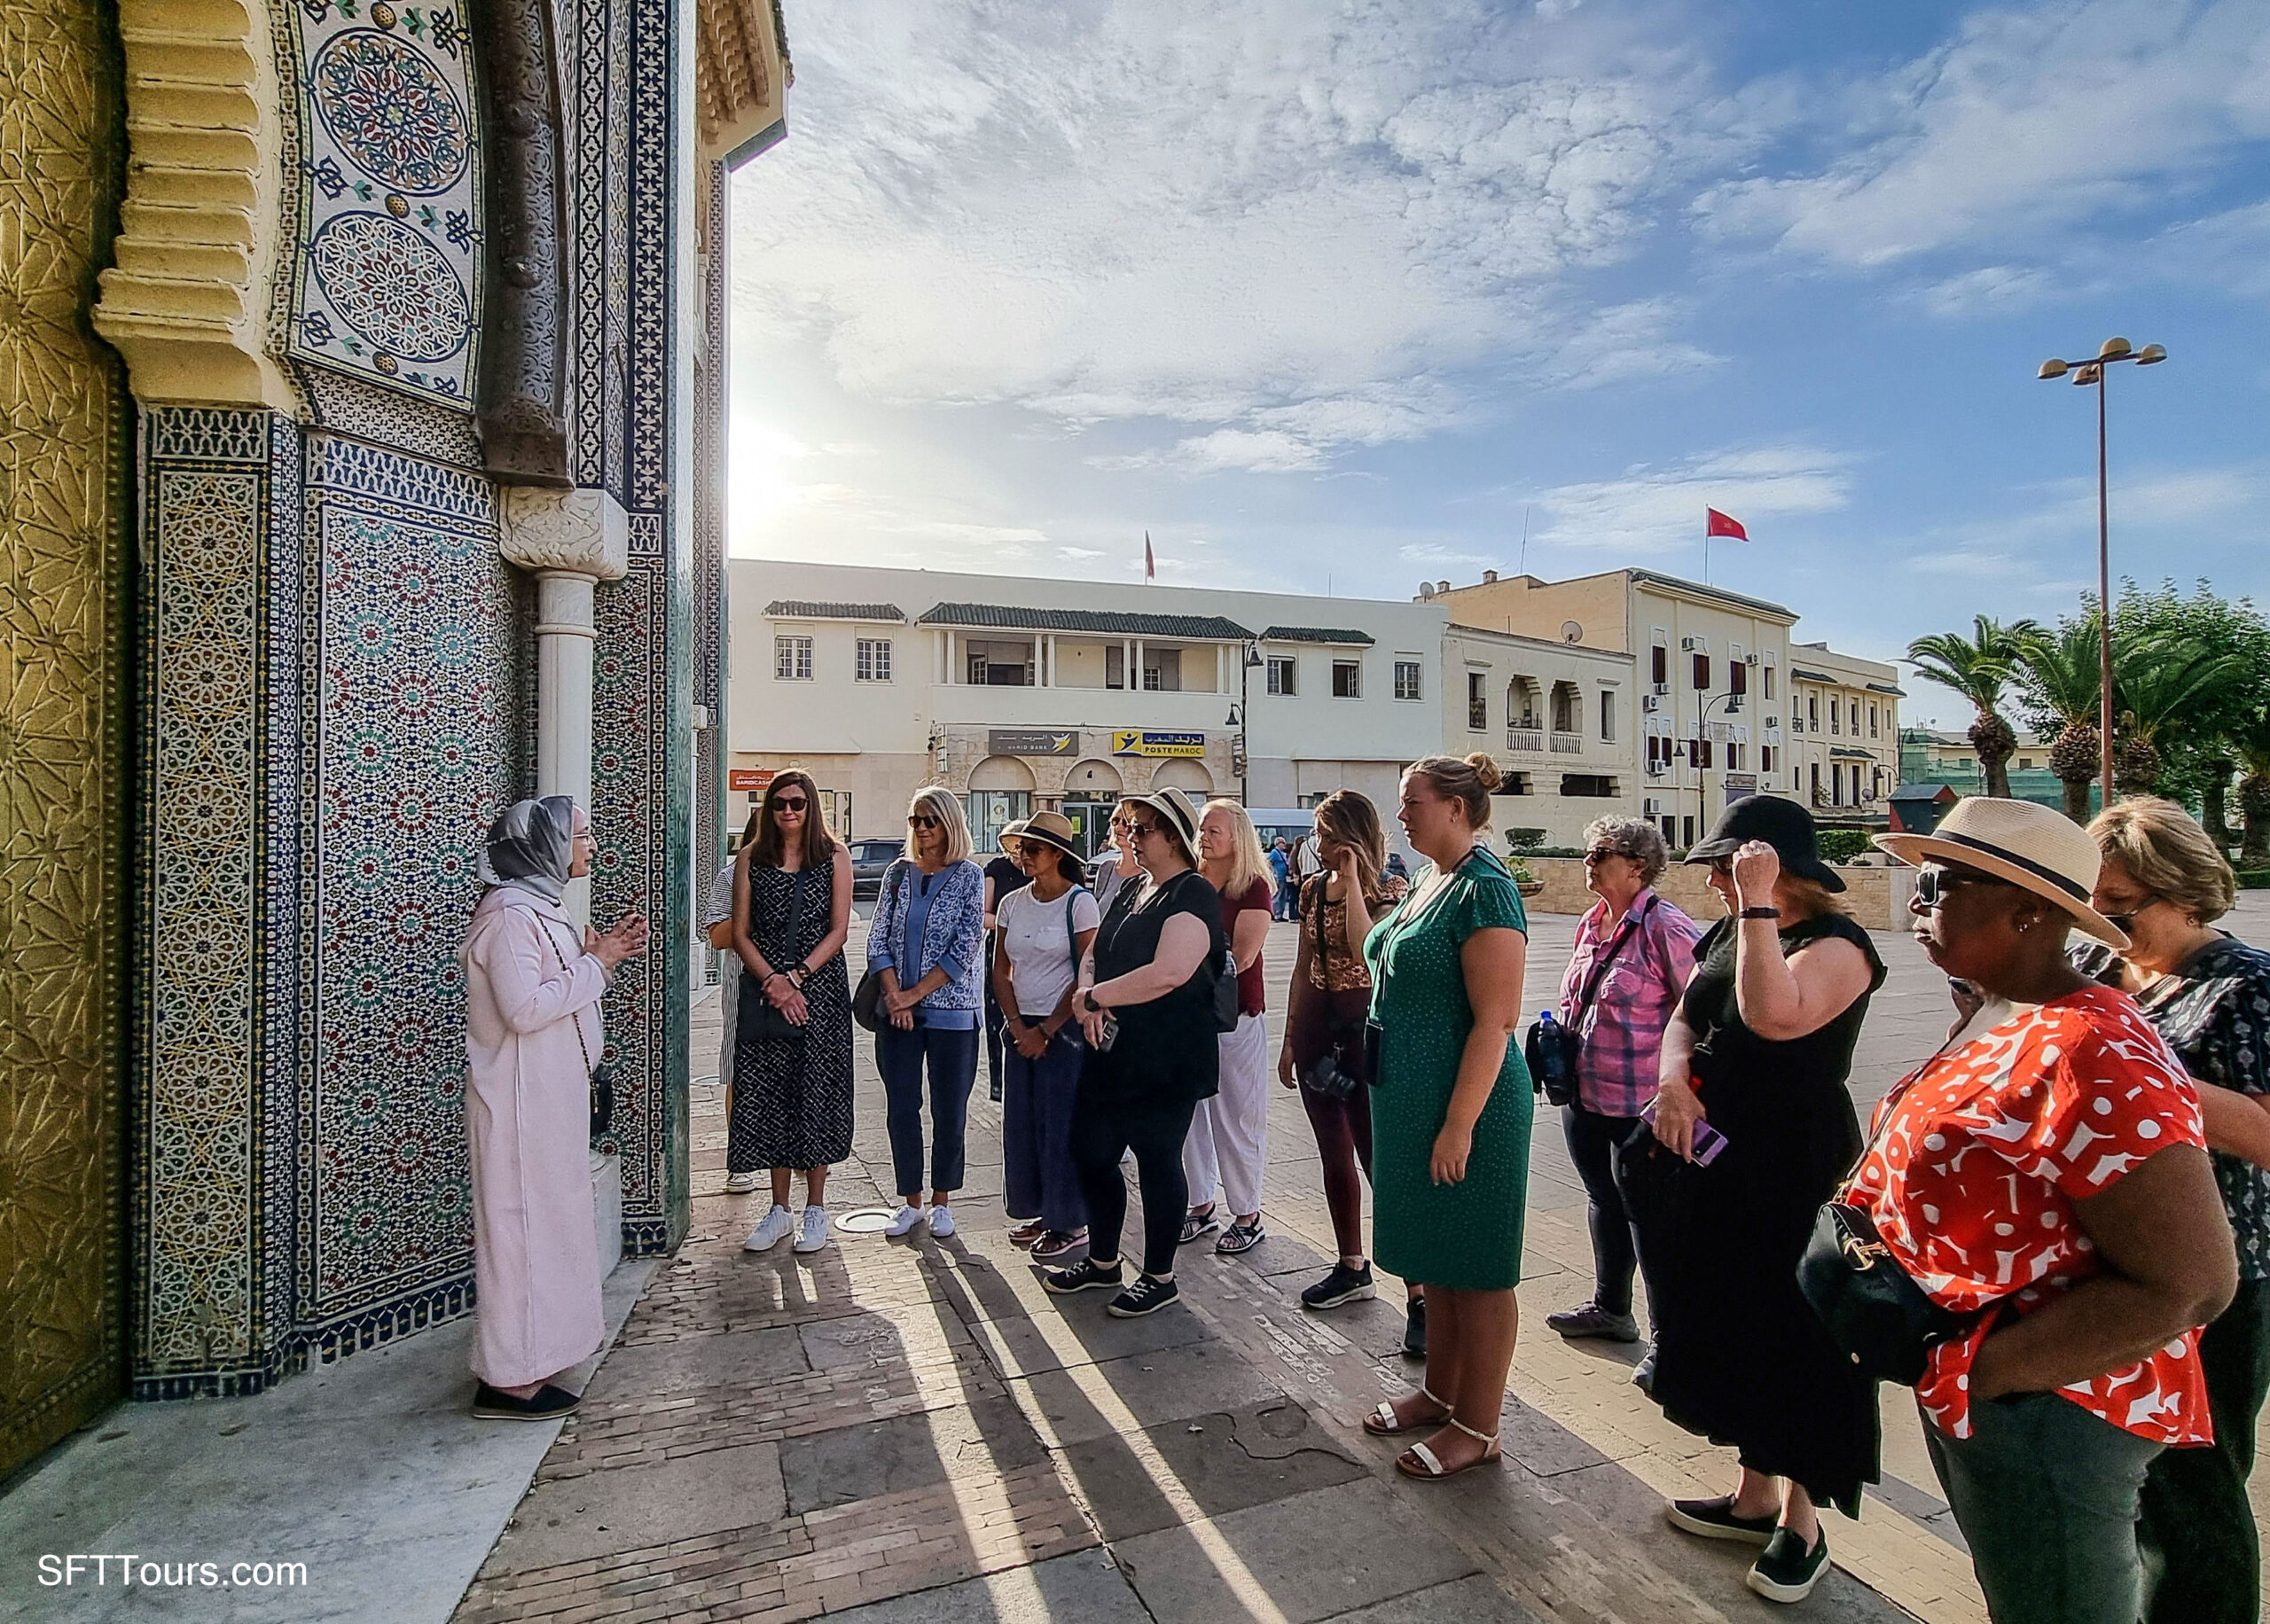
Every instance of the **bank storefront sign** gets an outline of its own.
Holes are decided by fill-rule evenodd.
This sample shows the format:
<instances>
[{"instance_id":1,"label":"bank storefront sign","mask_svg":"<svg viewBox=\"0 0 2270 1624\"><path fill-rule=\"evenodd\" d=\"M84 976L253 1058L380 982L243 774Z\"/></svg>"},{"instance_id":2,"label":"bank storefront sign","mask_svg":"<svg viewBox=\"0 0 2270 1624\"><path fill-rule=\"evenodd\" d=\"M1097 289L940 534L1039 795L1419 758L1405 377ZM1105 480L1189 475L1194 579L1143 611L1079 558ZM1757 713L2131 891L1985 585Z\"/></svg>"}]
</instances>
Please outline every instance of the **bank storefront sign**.
<instances>
[{"instance_id":1,"label":"bank storefront sign","mask_svg":"<svg viewBox=\"0 0 2270 1624\"><path fill-rule=\"evenodd\" d=\"M988 753L992 755L1066 756L1078 753L1079 736L1077 730L998 729L988 731Z\"/></svg>"},{"instance_id":2,"label":"bank storefront sign","mask_svg":"<svg viewBox=\"0 0 2270 1624\"><path fill-rule=\"evenodd\" d=\"M1140 730L1119 730L1113 732L1112 753L1116 756L1160 758L1168 757L1202 757L1206 753L1206 739L1203 732Z\"/></svg>"}]
</instances>

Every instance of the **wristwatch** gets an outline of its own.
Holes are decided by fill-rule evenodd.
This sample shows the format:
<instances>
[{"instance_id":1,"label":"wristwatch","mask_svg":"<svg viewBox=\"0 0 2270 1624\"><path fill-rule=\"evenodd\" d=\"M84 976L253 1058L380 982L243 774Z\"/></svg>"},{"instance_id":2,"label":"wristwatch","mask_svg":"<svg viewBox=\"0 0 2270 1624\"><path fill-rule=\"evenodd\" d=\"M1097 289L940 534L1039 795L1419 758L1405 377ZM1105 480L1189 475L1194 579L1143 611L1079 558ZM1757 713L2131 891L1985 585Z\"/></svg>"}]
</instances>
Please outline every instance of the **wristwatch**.
<instances>
[{"instance_id":1,"label":"wristwatch","mask_svg":"<svg viewBox=\"0 0 2270 1624\"><path fill-rule=\"evenodd\" d=\"M1779 909L1770 907L1749 907L1740 910L1740 917L1745 919L1779 919Z\"/></svg>"},{"instance_id":2,"label":"wristwatch","mask_svg":"<svg viewBox=\"0 0 2270 1624\"><path fill-rule=\"evenodd\" d=\"M1084 1007L1084 1012L1093 1014L1102 1014L1105 1009L1093 998L1092 985L1080 988L1077 1002Z\"/></svg>"}]
</instances>

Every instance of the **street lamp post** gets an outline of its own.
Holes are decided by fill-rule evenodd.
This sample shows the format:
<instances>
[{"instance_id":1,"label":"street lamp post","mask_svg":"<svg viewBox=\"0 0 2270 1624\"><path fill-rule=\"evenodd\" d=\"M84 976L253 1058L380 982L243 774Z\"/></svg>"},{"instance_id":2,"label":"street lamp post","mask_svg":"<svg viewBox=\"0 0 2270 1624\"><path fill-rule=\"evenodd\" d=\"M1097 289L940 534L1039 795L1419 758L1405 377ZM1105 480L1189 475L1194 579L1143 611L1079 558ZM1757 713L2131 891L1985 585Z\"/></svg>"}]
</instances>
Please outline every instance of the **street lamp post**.
<instances>
[{"instance_id":1,"label":"street lamp post","mask_svg":"<svg viewBox=\"0 0 2270 1624\"><path fill-rule=\"evenodd\" d=\"M2075 364L2055 357L2043 363L2038 371L2039 379L2048 380L2070 375L2075 386L2096 387L2097 416L2100 612L2100 761L2102 806L2109 809L2113 803L2113 676L2111 611L2109 575L2109 526L2107 453L2106 374L2109 365L2128 360L2144 367L2165 361L2167 353L2158 343L2134 349L2124 337L2106 339L2094 360Z\"/></svg>"},{"instance_id":2,"label":"street lamp post","mask_svg":"<svg viewBox=\"0 0 2270 1624\"><path fill-rule=\"evenodd\" d=\"M1238 729L1238 771L1241 803L1249 805L1249 672L1264 663L1256 644L1248 644L1243 648L1241 661L1241 691L1238 703L1232 707L1225 725Z\"/></svg>"}]
</instances>

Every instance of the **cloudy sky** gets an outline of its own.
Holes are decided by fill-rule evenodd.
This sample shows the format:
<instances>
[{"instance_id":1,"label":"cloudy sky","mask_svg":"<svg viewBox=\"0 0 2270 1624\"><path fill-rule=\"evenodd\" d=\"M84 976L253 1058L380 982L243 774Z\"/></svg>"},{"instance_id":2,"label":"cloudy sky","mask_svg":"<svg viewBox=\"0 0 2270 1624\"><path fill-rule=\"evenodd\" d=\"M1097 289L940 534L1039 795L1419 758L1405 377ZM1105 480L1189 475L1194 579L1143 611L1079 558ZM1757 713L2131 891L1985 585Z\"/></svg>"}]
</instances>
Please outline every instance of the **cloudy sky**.
<instances>
[{"instance_id":1,"label":"cloudy sky","mask_svg":"<svg viewBox=\"0 0 2270 1624\"><path fill-rule=\"evenodd\" d=\"M1699 576L1706 504L1744 519L1754 543L1713 544L1711 579L1801 610L1800 634L1881 658L1976 612L2055 618L2094 577L2094 417L2088 392L2034 379L2043 357L2088 351L2110 333L2168 347L2169 364L2112 377L2114 570L2269 596L2270 11L2255 0L2098 0L2013 6L1804 0L1735 6L1594 0L920 0L790 1L790 136L734 180L732 547L735 554L1139 581L1147 528L1163 582L1407 597L1422 577L1471 581L1484 566L1557 577L1632 564ZM1967 721L1943 695L1919 688L1911 716Z\"/></svg>"}]
</instances>

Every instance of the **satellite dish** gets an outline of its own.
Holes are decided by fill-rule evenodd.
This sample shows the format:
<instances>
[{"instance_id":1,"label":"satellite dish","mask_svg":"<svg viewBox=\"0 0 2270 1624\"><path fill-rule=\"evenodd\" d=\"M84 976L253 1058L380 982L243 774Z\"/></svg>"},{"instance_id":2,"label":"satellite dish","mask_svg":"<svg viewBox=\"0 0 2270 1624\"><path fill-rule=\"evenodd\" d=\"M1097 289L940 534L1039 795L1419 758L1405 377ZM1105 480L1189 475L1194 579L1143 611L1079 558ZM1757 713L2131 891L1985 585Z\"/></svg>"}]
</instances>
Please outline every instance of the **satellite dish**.
<instances>
[{"instance_id":1,"label":"satellite dish","mask_svg":"<svg viewBox=\"0 0 2270 1624\"><path fill-rule=\"evenodd\" d=\"M1561 631L1563 640L1572 644L1580 642L1583 635L1583 628L1579 622L1572 620L1563 622Z\"/></svg>"}]
</instances>

